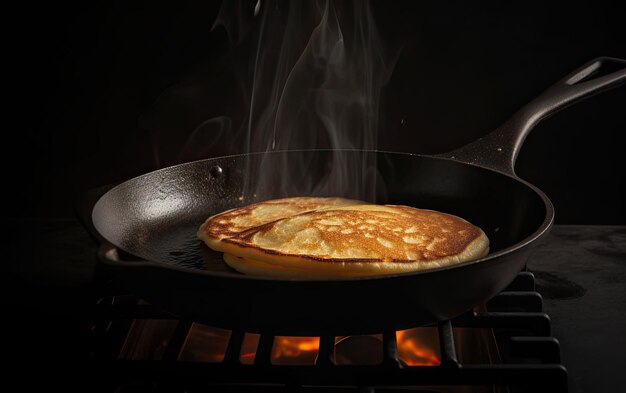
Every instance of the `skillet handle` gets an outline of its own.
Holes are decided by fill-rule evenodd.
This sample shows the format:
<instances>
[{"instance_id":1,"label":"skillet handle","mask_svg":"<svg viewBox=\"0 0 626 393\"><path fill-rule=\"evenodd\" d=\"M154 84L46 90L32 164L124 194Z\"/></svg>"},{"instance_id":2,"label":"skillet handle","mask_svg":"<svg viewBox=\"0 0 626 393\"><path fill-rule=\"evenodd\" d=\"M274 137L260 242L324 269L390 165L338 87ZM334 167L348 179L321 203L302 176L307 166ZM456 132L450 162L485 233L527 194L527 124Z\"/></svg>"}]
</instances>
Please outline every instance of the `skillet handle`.
<instances>
[{"instance_id":1,"label":"skillet handle","mask_svg":"<svg viewBox=\"0 0 626 393\"><path fill-rule=\"evenodd\" d=\"M561 110L596 94L624 84L626 80L626 60L607 57L599 57L587 63L553 85L532 101L521 108L508 120L488 135L460 148L437 156L485 167L515 176L514 168L517 157L525 139L534 126L544 119ZM594 78L601 70L611 72Z\"/></svg>"}]
</instances>

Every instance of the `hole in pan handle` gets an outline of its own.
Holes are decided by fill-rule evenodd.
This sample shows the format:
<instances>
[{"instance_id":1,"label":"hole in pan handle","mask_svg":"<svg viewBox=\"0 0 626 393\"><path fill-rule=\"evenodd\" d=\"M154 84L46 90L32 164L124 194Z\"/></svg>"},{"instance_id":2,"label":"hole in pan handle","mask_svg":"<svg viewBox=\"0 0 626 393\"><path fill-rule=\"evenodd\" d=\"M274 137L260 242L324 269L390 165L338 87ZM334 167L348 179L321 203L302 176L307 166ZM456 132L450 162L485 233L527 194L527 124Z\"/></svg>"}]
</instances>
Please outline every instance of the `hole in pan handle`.
<instances>
[{"instance_id":1,"label":"hole in pan handle","mask_svg":"<svg viewBox=\"0 0 626 393\"><path fill-rule=\"evenodd\" d=\"M536 98L517 111L513 116L491 133L467 145L452 151L436 156L446 158L489 168L508 174L515 175L514 170L515 162L525 138L529 133L540 121L561 110L594 95L619 86L626 83L626 60L608 57L600 57L590 61L577 69L553 85Z\"/></svg>"}]
</instances>

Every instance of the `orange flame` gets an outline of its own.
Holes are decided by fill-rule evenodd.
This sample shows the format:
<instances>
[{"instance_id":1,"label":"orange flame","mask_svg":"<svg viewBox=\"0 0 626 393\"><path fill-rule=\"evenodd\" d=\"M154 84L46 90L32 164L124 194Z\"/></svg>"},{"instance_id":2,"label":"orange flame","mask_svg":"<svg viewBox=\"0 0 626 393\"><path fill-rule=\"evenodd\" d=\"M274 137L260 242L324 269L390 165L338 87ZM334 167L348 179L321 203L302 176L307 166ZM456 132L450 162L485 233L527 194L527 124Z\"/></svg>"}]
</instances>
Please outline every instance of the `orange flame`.
<instances>
[{"instance_id":1,"label":"orange flame","mask_svg":"<svg viewBox=\"0 0 626 393\"><path fill-rule=\"evenodd\" d=\"M274 342L272 353L272 364L314 364L319 348L320 337L300 337L276 336Z\"/></svg>"},{"instance_id":2,"label":"orange flame","mask_svg":"<svg viewBox=\"0 0 626 393\"><path fill-rule=\"evenodd\" d=\"M398 346L398 359L409 366L435 366L441 363L439 353L437 329L428 326L395 332ZM223 362L230 331L194 324L190 330L178 360L210 362ZM316 363L319 351L320 337L313 337L275 336L271 354L271 363L279 365L312 365ZM242 364L250 365L254 363L260 338L259 334L245 333L240 354L240 360ZM376 345L376 340L369 342L358 341L358 347L354 347L354 339L352 347L343 345L342 351L349 351L342 356L351 356L364 357L363 353L371 355L371 350L363 352L365 343L369 346ZM343 342L342 338L352 337L335 337L336 344ZM361 364L350 361L345 364ZM378 336L378 345L383 343Z\"/></svg>"},{"instance_id":3,"label":"orange flame","mask_svg":"<svg viewBox=\"0 0 626 393\"><path fill-rule=\"evenodd\" d=\"M415 328L396 332L396 337L398 345L398 355L400 360L410 366L433 366L440 365L441 361L438 352L438 346L436 332L435 328Z\"/></svg>"},{"instance_id":4,"label":"orange flame","mask_svg":"<svg viewBox=\"0 0 626 393\"><path fill-rule=\"evenodd\" d=\"M231 331L195 323L193 323L190 329L177 359L184 361L209 362L215 363L219 363L223 361Z\"/></svg>"}]
</instances>

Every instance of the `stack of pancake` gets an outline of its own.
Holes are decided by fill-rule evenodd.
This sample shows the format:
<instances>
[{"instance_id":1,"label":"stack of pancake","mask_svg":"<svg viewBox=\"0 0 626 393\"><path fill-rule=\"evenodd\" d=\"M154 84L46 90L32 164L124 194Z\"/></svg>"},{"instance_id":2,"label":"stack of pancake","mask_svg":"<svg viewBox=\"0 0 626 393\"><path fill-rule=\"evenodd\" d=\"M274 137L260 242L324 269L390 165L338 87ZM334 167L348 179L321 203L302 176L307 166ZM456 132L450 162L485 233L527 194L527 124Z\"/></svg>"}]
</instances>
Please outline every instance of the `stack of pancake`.
<instances>
[{"instance_id":1,"label":"stack of pancake","mask_svg":"<svg viewBox=\"0 0 626 393\"><path fill-rule=\"evenodd\" d=\"M383 275L430 269L464 262L485 256L489 249L489 240L481 229L459 217L441 212L397 205L379 205L341 198L297 197L266 201L227 211L208 218L201 226L198 235L210 248L224 253L224 260L230 267L244 274L282 278L318 278Z\"/></svg>"}]
</instances>

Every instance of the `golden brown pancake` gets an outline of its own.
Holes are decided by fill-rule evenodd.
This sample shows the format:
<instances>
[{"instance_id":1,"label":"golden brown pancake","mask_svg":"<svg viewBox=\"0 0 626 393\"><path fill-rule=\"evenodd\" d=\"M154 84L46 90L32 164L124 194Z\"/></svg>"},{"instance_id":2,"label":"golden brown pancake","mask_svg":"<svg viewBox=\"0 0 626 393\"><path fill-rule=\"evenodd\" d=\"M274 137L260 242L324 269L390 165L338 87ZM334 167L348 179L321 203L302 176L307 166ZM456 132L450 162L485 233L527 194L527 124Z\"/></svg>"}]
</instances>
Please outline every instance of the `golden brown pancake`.
<instances>
[{"instance_id":1,"label":"golden brown pancake","mask_svg":"<svg viewBox=\"0 0 626 393\"><path fill-rule=\"evenodd\" d=\"M201 239L211 248L218 251L223 251L221 240L234 236L245 230L277 220L310 211L331 207L344 206L365 203L360 201L334 197L293 197L265 201L226 211L208 218L199 229L197 236Z\"/></svg>"},{"instance_id":2,"label":"golden brown pancake","mask_svg":"<svg viewBox=\"0 0 626 393\"><path fill-rule=\"evenodd\" d=\"M459 217L435 211L395 205L352 205L308 212L266 223L223 239L221 248L225 253L224 259L228 265L243 273L276 277L321 278L343 276L363 276L409 272L456 264L485 256L488 252L489 240L482 230Z\"/></svg>"}]
</instances>

